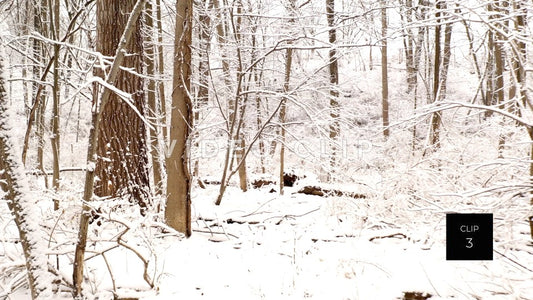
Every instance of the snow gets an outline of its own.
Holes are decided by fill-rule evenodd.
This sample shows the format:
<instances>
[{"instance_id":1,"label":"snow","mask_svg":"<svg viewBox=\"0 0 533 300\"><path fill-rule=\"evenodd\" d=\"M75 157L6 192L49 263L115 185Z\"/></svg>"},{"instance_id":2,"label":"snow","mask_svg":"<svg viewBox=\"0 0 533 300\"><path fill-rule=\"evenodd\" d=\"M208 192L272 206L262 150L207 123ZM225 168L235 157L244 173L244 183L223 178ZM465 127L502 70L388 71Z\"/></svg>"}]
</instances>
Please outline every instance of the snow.
<instances>
[{"instance_id":1,"label":"snow","mask_svg":"<svg viewBox=\"0 0 533 300\"><path fill-rule=\"evenodd\" d=\"M204 117L197 126L190 149L193 160L199 159L200 179L209 181L205 190L194 184L192 192L193 234L187 239L166 226L161 212L141 217L136 206L123 199L96 198L91 204L100 218L91 223L87 247L84 292L87 299L114 299L114 295L154 300L173 299L401 299L405 291L430 293L433 299L533 299L533 250L527 218L533 215L528 194L530 140L523 128L497 115L487 119L478 113L478 105L463 106L471 101L478 83L469 60L463 32L454 27L454 54L448 79L449 110L444 112L441 148L423 157L422 153L427 145L427 115L435 106L425 105L424 84L420 82L418 109L413 110L413 95L405 93L405 65L396 63L400 39L390 42L390 99L391 136L386 140L381 136L380 93L380 69L364 70L368 48L339 48L342 116L342 129L339 141L340 155L333 182L322 182L330 170L328 142L329 108L326 101L329 90L324 68L327 49L295 52L294 81L287 113L286 168L302 177L280 197L276 184L243 192L237 188L235 175L219 207L212 204L219 192L220 171L228 141L218 108L211 105L200 110ZM38 256L35 264L42 267L40 286L49 291L55 278L43 269L48 265L57 267L63 282L58 293L49 299L72 299L69 286L72 276L72 257L77 236L84 172L62 173L61 188L53 193L46 189L43 176L29 176L20 167L16 173L25 196L19 200L25 210L31 239ZM446 261L446 212L494 213L494 261ZM0 298L29 299L23 255L11 213L3 203L0 207ZM62 120L62 165L85 166L93 172L96 163L86 161L86 147L92 105L84 99L80 105L81 129L77 132ZM18 159L26 121L20 81L13 81L12 106L0 122L9 122L11 129L0 134L10 138L14 160ZM252 87L270 97L270 107L261 107L266 116L277 102L281 52L266 57L264 86ZM257 143L247 161L250 178L278 179L279 153L265 158L266 175L260 173ZM319 44L327 38L327 31L311 21L323 17L321 4L313 1L313 10L299 21ZM63 103L70 103L97 82L110 88L130 104L131 95L103 82L101 78L85 75ZM300 188L308 185L363 194L366 198L310 196L297 193ZM221 84L218 45L211 53L214 85ZM254 135L255 109L251 106L245 132L249 142ZM276 30L282 6L272 6L268 13L272 18L272 31ZM281 31L266 37L264 50L289 33ZM221 99L233 99L232 86L216 86ZM278 138L270 125L262 136L267 145ZM506 137L503 158L498 157L498 141L500 134ZM95 54L103 66L112 60L79 46L84 53ZM153 281L154 288L143 278L144 264L140 256L147 261L148 281ZM28 169L35 163L35 151L29 150ZM60 199L60 210L52 211L52 199ZM478 39L483 33L481 25L472 25ZM531 125L530 114L522 114L522 122ZM168 144L166 154L171 153L176 143L175 139ZM13 78L21 78L20 68L13 68ZM117 238L123 234L123 241L129 248L117 245ZM157 196L150 203L164 203L166 198ZM391 23L398 22L396 14L390 14ZM302 48L313 47L301 39ZM380 51L374 48L376 63ZM46 150L45 164L51 162ZM6 194L0 191L1 204Z\"/></svg>"}]
</instances>

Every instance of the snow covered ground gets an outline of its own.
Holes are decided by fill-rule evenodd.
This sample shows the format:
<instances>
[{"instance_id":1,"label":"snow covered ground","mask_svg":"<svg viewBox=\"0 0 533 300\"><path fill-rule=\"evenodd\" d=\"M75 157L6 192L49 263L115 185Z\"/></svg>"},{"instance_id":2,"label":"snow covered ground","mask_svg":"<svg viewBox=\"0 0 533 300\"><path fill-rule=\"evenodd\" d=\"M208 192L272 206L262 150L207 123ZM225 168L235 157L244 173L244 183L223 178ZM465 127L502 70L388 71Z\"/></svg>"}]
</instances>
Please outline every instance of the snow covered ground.
<instances>
[{"instance_id":1,"label":"snow covered ground","mask_svg":"<svg viewBox=\"0 0 533 300\"><path fill-rule=\"evenodd\" d=\"M512 224L507 224L495 217L495 249L499 254L495 253L493 261L445 261L445 212L438 211L427 205L408 205L406 215L417 216L410 221L401 223L400 216L391 215L385 203L376 204L377 208L359 199L311 196L293 193L298 187L288 189L285 197L267 193L268 188L243 193L231 188L222 206L214 207L211 199L216 187L210 187L197 195L195 203L196 217L193 236L186 241L172 237L164 238L156 248L158 271L158 292L135 293L145 299L398 299L407 291L427 292L435 296L431 299L533 299L532 247L525 247L529 237L525 221L517 220ZM124 268L115 267L118 285L123 288L138 289L143 287L141 270L135 267L135 257L117 249L112 261ZM110 288L109 278L102 274L99 289ZM130 291L123 291L124 295L132 295Z\"/></svg>"}]
</instances>

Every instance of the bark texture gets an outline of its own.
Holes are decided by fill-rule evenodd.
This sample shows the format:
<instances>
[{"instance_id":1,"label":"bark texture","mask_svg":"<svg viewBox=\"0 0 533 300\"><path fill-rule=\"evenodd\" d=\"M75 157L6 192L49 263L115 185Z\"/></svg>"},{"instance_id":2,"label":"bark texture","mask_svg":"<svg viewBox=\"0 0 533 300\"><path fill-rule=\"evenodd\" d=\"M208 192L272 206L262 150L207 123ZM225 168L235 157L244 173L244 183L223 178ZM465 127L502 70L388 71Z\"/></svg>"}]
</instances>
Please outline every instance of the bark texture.
<instances>
[{"instance_id":1,"label":"bark texture","mask_svg":"<svg viewBox=\"0 0 533 300\"><path fill-rule=\"evenodd\" d=\"M7 111L8 101L5 89L5 84L3 76L3 62L0 58L0 180L0 187L7 193L6 197L8 206L13 216L18 229L23 252L24 253L27 272L27 277L32 299L50 299L52 296L52 277L48 272L48 264L45 252L47 248L45 243L46 239L38 223L39 218L35 211L35 201L33 201L25 194L28 188L21 163L17 159L9 137L12 136L11 129L7 122L9 118Z\"/></svg>"},{"instance_id":2,"label":"bark texture","mask_svg":"<svg viewBox=\"0 0 533 300\"><path fill-rule=\"evenodd\" d=\"M174 53L173 88L172 98L171 119L170 140L176 142L171 154L167 161L167 200L165 214L165 218L168 225L187 236L191 236L191 209L190 188L191 184L188 163L187 145L193 119L192 104L189 96L191 75L192 12L193 6L192 0L177 1L176 6L177 13L176 18Z\"/></svg>"},{"instance_id":3,"label":"bark texture","mask_svg":"<svg viewBox=\"0 0 533 300\"><path fill-rule=\"evenodd\" d=\"M128 105L124 99L120 99L117 94L113 93L101 109L102 113L97 150L98 159L95 172L98 179L95 186L95 194L100 197L109 196L113 197L126 196L140 205L142 212L149 206L149 190L148 153L146 138L146 128L145 124L139 115L145 116L145 106L143 92L143 78L122 69L128 68L137 73L142 73L142 58L143 48L141 28L142 21L138 20L134 25L132 38L127 43L125 49L127 53L116 79L112 84L121 90L130 94L137 112ZM131 11L137 1L133 0L118 1L110 0L98 0L97 5L97 51L107 56L114 56ZM96 70L98 76L104 77L103 70Z\"/></svg>"},{"instance_id":4,"label":"bark texture","mask_svg":"<svg viewBox=\"0 0 533 300\"><path fill-rule=\"evenodd\" d=\"M337 150L336 141L340 133L340 128L339 119L340 115L339 110L339 104L338 100L339 94L338 89L339 77L337 56L337 52L334 46L337 41L335 23L335 11L334 0L326 0L326 5L327 21L329 29L328 32L329 42L332 48L329 51L329 61L330 99L329 103L330 107L330 112L331 122L329 130L329 135L331 146L330 166L331 170L335 170ZM332 176L331 173L327 175L330 180Z\"/></svg>"}]
</instances>

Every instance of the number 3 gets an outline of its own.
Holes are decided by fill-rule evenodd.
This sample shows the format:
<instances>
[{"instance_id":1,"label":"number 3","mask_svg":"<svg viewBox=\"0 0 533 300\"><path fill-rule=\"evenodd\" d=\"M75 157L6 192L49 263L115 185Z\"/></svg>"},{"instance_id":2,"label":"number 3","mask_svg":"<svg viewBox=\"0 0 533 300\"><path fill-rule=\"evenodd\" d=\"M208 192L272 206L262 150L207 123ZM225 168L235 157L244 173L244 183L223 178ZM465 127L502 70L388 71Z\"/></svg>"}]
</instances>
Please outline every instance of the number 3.
<instances>
[{"instance_id":1,"label":"number 3","mask_svg":"<svg viewBox=\"0 0 533 300\"><path fill-rule=\"evenodd\" d=\"M467 242L466 248L471 248L473 247L472 238L466 238Z\"/></svg>"}]
</instances>

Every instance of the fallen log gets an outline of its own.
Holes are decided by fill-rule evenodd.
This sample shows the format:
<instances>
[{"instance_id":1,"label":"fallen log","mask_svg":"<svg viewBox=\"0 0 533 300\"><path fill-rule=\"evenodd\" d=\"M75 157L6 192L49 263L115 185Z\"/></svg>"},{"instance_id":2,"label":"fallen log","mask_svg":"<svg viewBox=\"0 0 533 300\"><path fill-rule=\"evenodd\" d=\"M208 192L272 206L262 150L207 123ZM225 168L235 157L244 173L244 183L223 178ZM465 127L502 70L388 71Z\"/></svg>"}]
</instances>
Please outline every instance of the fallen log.
<instances>
[{"instance_id":1,"label":"fallen log","mask_svg":"<svg viewBox=\"0 0 533 300\"><path fill-rule=\"evenodd\" d=\"M344 196L354 198L367 198L367 196L363 194L345 191L343 191L336 189L332 189L324 188L317 186L304 186L304 187L300 189L297 193L301 193L303 194L321 196L321 197L328 196Z\"/></svg>"}]
</instances>

